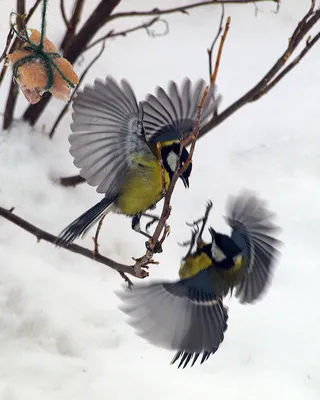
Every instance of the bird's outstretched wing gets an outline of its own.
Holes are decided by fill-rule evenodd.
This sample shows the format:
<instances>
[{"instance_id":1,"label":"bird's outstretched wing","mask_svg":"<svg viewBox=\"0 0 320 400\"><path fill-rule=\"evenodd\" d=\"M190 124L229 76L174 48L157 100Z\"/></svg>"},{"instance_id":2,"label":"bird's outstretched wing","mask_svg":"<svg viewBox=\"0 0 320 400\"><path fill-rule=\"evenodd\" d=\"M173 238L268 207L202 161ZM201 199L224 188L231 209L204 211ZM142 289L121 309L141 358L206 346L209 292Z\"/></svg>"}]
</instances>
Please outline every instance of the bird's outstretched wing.
<instances>
[{"instance_id":1,"label":"bird's outstretched wing","mask_svg":"<svg viewBox=\"0 0 320 400\"><path fill-rule=\"evenodd\" d=\"M238 196L234 197L230 197L228 205L228 213L226 219L232 230L231 239L242 249L244 257L243 267L244 269L244 276L236 288L235 294L241 303L251 303L258 299L265 291L272 276L274 266L280 253L279 249L281 244L276 235L280 228L273 222L275 215L268 210L264 201L260 199L255 195L249 192L243 192Z\"/></svg>"},{"instance_id":2,"label":"bird's outstretched wing","mask_svg":"<svg viewBox=\"0 0 320 400\"><path fill-rule=\"evenodd\" d=\"M156 95L148 94L143 104L145 113L144 116L144 124L148 143L152 144L159 141L164 141L179 140L181 136L185 137L192 132L195 127L195 123L199 104L202 98L207 83L201 79L192 85L190 79L185 78L179 88L175 82L170 80L167 93L162 87L156 87ZM207 95L201 115L201 126L216 114L221 98L215 94L216 90L216 86L211 86Z\"/></svg>"},{"instance_id":3,"label":"bird's outstretched wing","mask_svg":"<svg viewBox=\"0 0 320 400\"><path fill-rule=\"evenodd\" d=\"M142 103L138 106L134 92L126 80L122 80L120 85L109 75L104 82L98 79L94 83L93 87L86 86L82 92L78 94L73 104L73 109L71 129L73 133L68 137L71 145L70 152L74 159L74 165L81 169L79 174L92 186L97 186L97 192L105 194L108 199L116 196L122 180L131 166L134 158L138 153L145 152L153 156L145 139L143 124L143 112Z\"/></svg>"},{"instance_id":4,"label":"bird's outstretched wing","mask_svg":"<svg viewBox=\"0 0 320 400\"><path fill-rule=\"evenodd\" d=\"M205 271L203 271L194 278L187 279L175 282L159 282L146 285L141 284L118 294L123 303L120 309L129 316L128 323L137 330L137 334L149 342L157 346L168 349L177 350L182 356L186 353L184 360L190 360L192 356L197 359L200 353L212 353L216 351L223 340L227 325L227 311L224 307L221 300L217 298L210 288Z\"/></svg>"}]
</instances>

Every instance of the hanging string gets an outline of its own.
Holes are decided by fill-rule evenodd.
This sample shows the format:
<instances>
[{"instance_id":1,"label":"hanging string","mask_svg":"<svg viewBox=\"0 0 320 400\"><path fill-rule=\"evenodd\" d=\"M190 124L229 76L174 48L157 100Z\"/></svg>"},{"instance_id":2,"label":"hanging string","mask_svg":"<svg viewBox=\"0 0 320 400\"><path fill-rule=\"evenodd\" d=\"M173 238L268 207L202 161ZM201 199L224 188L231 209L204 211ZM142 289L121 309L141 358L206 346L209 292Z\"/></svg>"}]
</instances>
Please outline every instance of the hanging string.
<instances>
[{"instance_id":1,"label":"hanging string","mask_svg":"<svg viewBox=\"0 0 320 400\"><path fill-rule=\"evenodd\" d=\"M21 58L13 64L13 75L16 81L19 77L19 68L23 65L40 59L46 70L47 76L47 84L44 90L46 91L51 89L54 84L54 70L56 70L67 84L73 89L76 85L70 81L59 68L54 61L57 58L61 58L61 54L54 52L46 52L44 49L44 42L46 27L46 16L48 0L43 0L42 16L40 38L40 43L37 45L31 41L27 28L23 21L22 25L23 33L19 32L15 27L16 24L12 23L12 15L16 14L11 12L10 19L10 24L11 28L23 43L28 44L22 48L25 50L30 51L31 54Z\"/></svg>"}]
</instances>

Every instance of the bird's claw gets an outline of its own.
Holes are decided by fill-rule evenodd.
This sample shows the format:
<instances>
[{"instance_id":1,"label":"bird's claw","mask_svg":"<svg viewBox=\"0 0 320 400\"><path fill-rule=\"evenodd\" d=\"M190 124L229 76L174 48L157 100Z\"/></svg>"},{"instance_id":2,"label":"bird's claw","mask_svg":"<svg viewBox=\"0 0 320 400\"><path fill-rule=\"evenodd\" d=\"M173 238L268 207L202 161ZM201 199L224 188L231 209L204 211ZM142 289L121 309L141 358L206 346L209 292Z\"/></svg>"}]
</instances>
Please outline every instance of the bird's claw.
<instances>
[{"instance_id":1,"label":"bird's claw","mask_svg":"<svg viewBox=\"0 0 320 400\"><path fill-rule=\"evenodd\" d=\"M152 252L153 253L161 253L163 252L162 245L158 240L152 249L151 246L151 240L147 241L145 243L147 250Z\"/></svg>"}]
</instances>

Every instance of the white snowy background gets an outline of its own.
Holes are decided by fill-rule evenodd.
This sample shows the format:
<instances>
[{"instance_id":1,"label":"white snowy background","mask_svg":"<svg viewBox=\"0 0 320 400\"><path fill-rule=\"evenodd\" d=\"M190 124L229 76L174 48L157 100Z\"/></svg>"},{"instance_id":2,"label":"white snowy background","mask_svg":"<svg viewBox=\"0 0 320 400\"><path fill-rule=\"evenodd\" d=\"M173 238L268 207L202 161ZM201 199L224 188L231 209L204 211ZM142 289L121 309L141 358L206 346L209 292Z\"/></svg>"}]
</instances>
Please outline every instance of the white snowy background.
<instances>
[{"instance_id":1,"label":"white snowy background","mask_svg":"<svg viewBox=\"0 0 320 400\"><path fill-rule=\"evenodd\" d=\"M205 398L231 400L320 400L320 310L320 248L319 244L320 204L320 61L318 44L303 61L271 92L256 103L247 105L197 144L190 190L186 192L181 183L177 186L172 203L173 211L170 221L172 232L165 244L163 254L156 256L161 265L150 268L150 279L176 279L180 260L185 250L176 245L190 236L184 223L202 215L208 197L215 203L209 223L222 231L229 231L223 220L227 196L245 188L256 190L278 215L278 222L282 227L283 253L267 295L255 305L242 306L234 298L229 302L229 327L219 351L204 364L182 370L169 365L174 353L151 346L136 336L117 307L119 303L114 291L120 289L123 283L119 275L107 267L44 242L37 243L34 237L0 217L0 400L183 399ZM9 132L0 132L0 206L10 208L14 206L17 214L51 233L58 234L67 224L100 199L94 188L84 185L67 189L53 183L54 178L78 173L67 150L71 113L62 121L52 142L45 136L63 104L53 100L33 130L18 120ZM180 82L185 75L193 79L208 77L207 50L216 31L220 15L220 5L191 10L190 16L179 14L167 16L170 27L170 35L152 40L143 31L108 42L105 53L87 75L86 82L111 74L117 79L128 78L140 100L157 85L166 86L169 78ZM283 51L294 28L309 7L309 0L283 0L279 13L274 14L275 4L258 4L262 12L256 16L253 5L226 6L226 14L233 18L223 55L218 80L219 92L223 95L222 110L252 87L272 65ZM120 262L131 263L131 256L141 256L144 251L144 239L130 230L130 219L110 214L105 220L100 238L100 252ZM57 0L50 0L46 35L56 43L60 42L64 29ZM188 4L181 0L123 0L117 10L148 9ZM0 49L4 47L8 26L8 15L16 4L11 0L1 0L0 5ZM99 34L149 20L139 17L134 20L120 20L105 27ZM85 56L83 65L76 64L75 68L79 73L99 49L95 48ZM0 110L5 103L10 76L1 88ZM28 103L21 94L15 116L19 117ZM99 1L87 1L83 15L88 15ZM40 27L40 8L29 26ZM91 233L80 244L92 247ZM67 1L69 11L73 2ZM28 0L27 9L34 3Z\"/></svg>"}]
</instances>

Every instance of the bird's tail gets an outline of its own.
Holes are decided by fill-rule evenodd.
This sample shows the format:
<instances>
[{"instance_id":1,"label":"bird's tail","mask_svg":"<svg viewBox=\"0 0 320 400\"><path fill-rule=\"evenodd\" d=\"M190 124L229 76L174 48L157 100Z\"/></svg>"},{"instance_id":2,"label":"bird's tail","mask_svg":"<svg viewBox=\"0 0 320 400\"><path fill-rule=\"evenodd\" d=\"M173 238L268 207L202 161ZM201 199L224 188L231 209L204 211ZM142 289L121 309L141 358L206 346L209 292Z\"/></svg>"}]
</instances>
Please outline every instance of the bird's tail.
<instances>
[{"instance_id":1,"label":"bird's tail","mask_svg":"<svg viewBox=\"0 0 320 400\"><path fill-rule=\"evenodd\" d=\"M70 224L60 233L56 242L56 245L60 247L69 245L76 239L81 236L84 237L91 228L99 219L108 212L108 207L113 203L114 199L103 198L100 202L96 204L84 213Z\"/></svg>"}]
</instances>

